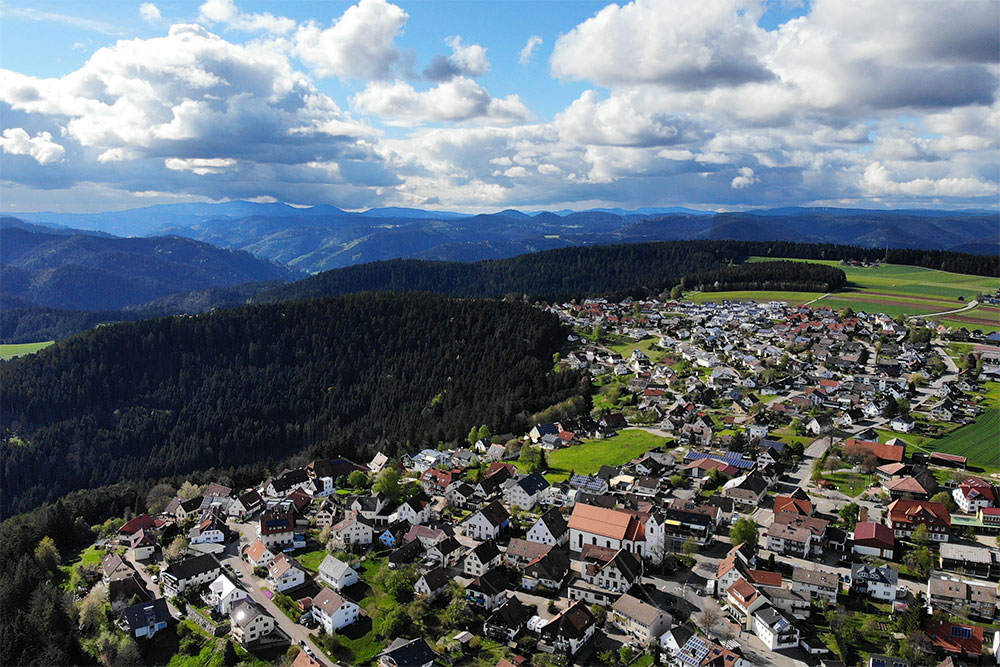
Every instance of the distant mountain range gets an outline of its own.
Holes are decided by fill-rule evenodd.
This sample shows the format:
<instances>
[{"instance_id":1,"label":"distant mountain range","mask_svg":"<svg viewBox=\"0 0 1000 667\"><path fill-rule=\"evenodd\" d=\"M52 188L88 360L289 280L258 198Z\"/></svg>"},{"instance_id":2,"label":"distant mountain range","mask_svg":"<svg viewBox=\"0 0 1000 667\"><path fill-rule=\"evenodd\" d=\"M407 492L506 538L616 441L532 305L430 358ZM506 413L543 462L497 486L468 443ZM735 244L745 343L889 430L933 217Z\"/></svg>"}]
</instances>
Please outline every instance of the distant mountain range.
<instances>
[{"instance_id":1,"label":"distant mountain range","mask_svg":"<svg viewBox=\"0 0 1000 667\"><path fill-rule=\"evenodd\" d=\"M1000 253L1000 218L996 211L875 210L791 207L745 212L712 213L681 208L595 209L586 211L526 212L511 209L491 214L470 215L405 208L383 208L357 213L326 205L300 208L278 203L256 203L237 201L218 204L183 204L155 206L127 211L93 214L34 213L21 215L22 219L38 224L60 225L128 236L175 235L247 252L310 273L374 261L401 258L465 261L503 258L561 247L688 239L783 240L882 247L954 250L979 254Z\"/></svg>"},{"instance_id":2,"label":"distant mountain range","mask_svg":"<svg viewBox=\"0 0 1000 667\"><path fill-rule=\"evenodd\" d=\"M183 292L233 286L251 282L296 280L304 275L295 270L245 252L219 248L204 242L175 236L140 238L122 238L73 230L52 230L11 218L0 218L0 293L4 309L38 306L79 310L102 310L123 308Z\"/></svg>"}]
</instances>

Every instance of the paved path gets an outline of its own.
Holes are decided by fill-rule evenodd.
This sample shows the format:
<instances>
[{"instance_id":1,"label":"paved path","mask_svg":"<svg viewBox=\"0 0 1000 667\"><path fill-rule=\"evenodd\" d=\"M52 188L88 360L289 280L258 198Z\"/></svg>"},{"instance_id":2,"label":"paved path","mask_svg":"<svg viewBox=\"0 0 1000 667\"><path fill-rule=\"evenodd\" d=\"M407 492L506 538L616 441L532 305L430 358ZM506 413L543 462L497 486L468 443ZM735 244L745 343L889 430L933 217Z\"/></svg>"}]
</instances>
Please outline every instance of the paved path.
<instances>
[{"instance_id":1,"label":"paved path","mask_svg":"<svg viewBox=\"0 0 1000 667\"><path fill-rule=\"evenodd\" d=\"M826 293L826 294L806 302L801 305L807 306L812 304L824 298L831 296L831 293Z\"/></svg>"},{"instance_id":2,"label":"paved path","mask_svg":"<svg viewBox=\"0 0 1000 667\"><path fill-rule=\"evenodd\" d=\"M973 299L969 304L961 308L947 311L932 313L921 315L908 316L906 319L911 320L920 318L921 319L927 319L931 317L936 317L960 313L974 308L979 304L977 300Z\"/></svg>"}]
</instances>

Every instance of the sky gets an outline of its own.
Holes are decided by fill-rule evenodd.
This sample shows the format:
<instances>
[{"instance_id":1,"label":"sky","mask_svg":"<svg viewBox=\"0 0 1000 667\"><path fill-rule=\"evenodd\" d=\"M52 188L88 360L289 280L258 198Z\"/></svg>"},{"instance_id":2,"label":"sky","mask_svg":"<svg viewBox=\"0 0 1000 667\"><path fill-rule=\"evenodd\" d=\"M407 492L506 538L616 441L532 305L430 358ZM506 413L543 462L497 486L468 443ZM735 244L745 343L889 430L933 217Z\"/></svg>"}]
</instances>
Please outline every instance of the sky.
<instances>
[{"instance_id":1,"label":"sky","mask_svg":"<svg viewBox=\"0 0 1000 667\"><path fill-rule=\"evenodd\" d=\"M0 0L0 210L91 212L191 201L280 201L297 205L330 204L351 210L390 206L467 211L582 209L601 206L681 206L717 210L803 205L885 208L997 208L1000 188L1000 3L986 0L640 0L625 4L580 1L388 0L255 2L234 0L93 3Z\"/></svg>"}]
</instances>

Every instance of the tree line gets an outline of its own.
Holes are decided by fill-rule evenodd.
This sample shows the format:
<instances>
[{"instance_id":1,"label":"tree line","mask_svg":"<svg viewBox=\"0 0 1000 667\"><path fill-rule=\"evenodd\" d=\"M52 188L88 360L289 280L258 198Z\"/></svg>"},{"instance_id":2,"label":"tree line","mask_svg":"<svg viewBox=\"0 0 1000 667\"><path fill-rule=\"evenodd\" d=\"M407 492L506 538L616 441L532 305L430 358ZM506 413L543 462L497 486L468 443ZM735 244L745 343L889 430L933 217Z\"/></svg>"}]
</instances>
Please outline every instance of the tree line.
<instances>
[{"instance_id":1,"label":"tree line","mask_svg":"<svg viewBox=\"0 0 1000 667\"><path fill-rule=\"evenodd\" d=\"M709 292L722 291L755 290L806 291L813 292L828 292L840 289L847 285L846 275L842 269L822 264L791 261L770 261L768 262L754 262L729 266L717 270L698 273L683 279L684 284Z\"/></svg>"},{"instance_id":2,"label":"tree line","mask_svg":"<svg viewBox=\"0 0 1000 667\"><path fill-rule=\"evenodd\" d=\"M565 344L566 332L555 317L520 303L455 299L423 294L362 294L345 297L243 307L200 316L164 318L101 327L0 366L0 426L2 430L0 481L5 492L4 515L25 511L76 489L182 473L214 466L239 466L283 457L310 447L325 455L343 454L364 459L380 447L393 456L403 449L464 440L470 424L487 423L500 432L528 426L529 415L587 389L577 372L552 372L552 357Z\"/></svg>"}]
</instances>

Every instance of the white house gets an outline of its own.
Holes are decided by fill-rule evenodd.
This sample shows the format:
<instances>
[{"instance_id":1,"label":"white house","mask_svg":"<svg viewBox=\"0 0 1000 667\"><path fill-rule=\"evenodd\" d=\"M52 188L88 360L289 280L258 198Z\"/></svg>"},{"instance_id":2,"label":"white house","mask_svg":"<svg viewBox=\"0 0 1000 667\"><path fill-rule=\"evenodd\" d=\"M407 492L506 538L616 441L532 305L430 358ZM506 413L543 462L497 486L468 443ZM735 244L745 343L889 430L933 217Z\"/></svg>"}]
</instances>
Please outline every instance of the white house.
<instances>
[{"instance_id":1,"label":"white house","mask_svg":"<svg viewBox=\"0 0 1000 667\"><path fill-rule=\"evenodd\" d=\"M996 501L995 490L991 484L979 478L969 477L953 490L952 495L957 505L966 513L977 513L980 508L994 507Z\"/></svg>"},{"instance_id":2,"label":"white house","mask_svg":"<svg viewBox=\"0 0 1000 667\"><path fill-rule=\"evenodd\" d=\"M332 588L338 592L358 582L359 578L357 572L348 564L328 554L321 563L318 570L320 581L327 584Z\"/></svg>"},{"instance_id":3,"label":"white house","mask_svg":"<svg viewBox=\"0 0 1000 667\"><path fill-rule=\"evenodd\" d=\"M591 545L614 549L623 549L641 556L646 555L646 538L644 526L641 521L632 514L590 505L576 504L568 524L570 534L569 543L571 552L581 552L584 546Z\"/></svg>"},{"instance_id":4,"label":"white house","mask_svg":"<svg viewBox=\"0 0 1000 667\"><path fill-rule=\"evenodd\" d=\"M509 480L505 486L504 493L504 499L508 507L517 507L530 510L537 504L542 495L551 485L540 473L536 472L517 480Z\"/></svg>"},{"instance_id":5,"label":"white house","mask_svg":"<svg viewBox=\"0 0 1000 667\"><path fill-rule=\"evenodd\" d=\"M272 633L275 627L275 619L259 605L248 598L237 603L230 612L230 631L232 639L244 647L265 637Z\"/></svg>"},{"instance_id":6,"label":"white house","mask_svg":"<svg viewBox=\"0 0 1000 667\"><path fill-rule=\"evenodd\" d=\"M235 603L248 597L248 593L232 581L225 575L220 575L209 585L208 594L205 600L210 604L221 614L228 615L232 609Z\"/></svg>"},{"instance_id":7,"label":"white house","mask_svg":"<svg viewBox=\"0 0 1000 667\"><path fill-rule=\"evenodd\" d=\"M431 506L428 502L415 499L410 499L399 506L396 510L393 516L390 517L390 521L405 521L413 525L420 525L427 522L430 518L431 512Z\"/></svg>"},{"instance_id":8,"label":"white house","mask_svg":"<svg viewBox=\"0 0 1000 667\"><path fill-rule=\"evenodd\" d=\"M245 557L248 562L253 568L269 566L275 557L273 552L270 550L258 539L253 542L244 552Z\"/></svg>"},{"instance_id":9,"label":"white house","mask_svg":"<svg viewBox=\"0 0 1000 667\"><path fill-rule=\"evenodd\" d=\"M374 537L374 527L364 517L357 513L351 515L331 527L330 539L338 546L345 547L356 545L364 546L372 544Z\"/></svg>"},{"instance_id":10,"label":"white house","mask_svg":"<svg viewBox=\"0 0 1000 667\"><path fill-rule=\"evenodd\" d=\"M355 603L347 599L330 589L324 587L314 599L311 609L313 616L322 626L326 632L330 634L357 621L360 614L360 607Z\"/></svg>"},{"instance_id":11,"label":"white house","mask_svg":"<svg viewBox=\"0 0 1000 667\"><path fill-rule=\"evenodd\" d=\"M209 583L219 576L221 572L221 567L215 557L209 553L184 559L171 564L160 572L164 595L171 597L183 592L188 586L198 586Z\"/></svg>"},{"instance_id":12,"label":"white house","mask_svg":"<svg viewBox=\"0 0 1000 667\"><path fill-rule=\"evenodd\" d=\"M419 578L414 587L415 593L419 595L424 595L430 603L447 592L447 584L451 579L448 572L439 567L430 570L425 573Z\"/></svg>"},{"instance_id":13,"label":"white house","mask_svg":"<svg viewBox=\"0 0 1000 667\"><path fill-rule=\"evenodd\" d=\"M303 568L292 558L283 553L278 555L268 567L267 581L272 590L278 593L298 587L305 582L306 574Z\"/></svg>"},{"instance_id":14,"label":"white house","mask_svg":"<svg viewBox=\"0 0 1000 667\"><path fill-rule=\"evenodd\" d=\"M473 539L480 541L497 538L510 523L510 515L506 509L501 503L495 501L471 514L462 524L462 528L465 535Z\"/></svg>"},{"instance_id":15,"label":"white house","mask_svg":"<svg viewBox=\"0 0 1000 667\"><path fill-rule=\"evenodd\" d=\"M492 539L481 543L471 550L466 556L463 565L464 574L474 577L480 576L488 570L497 567L501 564L501 553Z\"/></svg>"},{"instance_id":16,"label":"white house","mask_svg":"<svg viewBox=\"0 0 1000 667\"><path fill-rule=\"evenodd\" d=\"M769 649L773 651L796 647L799 642L799 631L792 621L779 611L770 605L766 605L753 612L753 631Z\"/></svg>"},{"instance_id":17,"label":"white house","mask_svg":"<svg viewBox=\"0 0 1000 667\"><path fill-rule=\"evenodd\" d=\"M569 538L568 524L559 511L554 508L545 512L531 527L528 531L526 537L528 541L551 545L559 545L566 544Z\"/></svg>"},{"instance_id":18,"label":"white house","mask_svg":"<svg viewBox=\"0 0 1000 667\"><path fill-rule=\"evenodd\" d=\"M891 602L895 600L898 578L898 571L888 566L879 567L860 564L853 564L851 570L851 588L866 594L871 598Z\"/></svg>"},{"instance_id":19,"label":"white house","mask_svg":"<svg viewBox=\"0 0 1000 667\"><path fill-rule=\"evenodd\" d=\"M912 432L915 428L916 425L914 419L903 417L895 417L890 422L890 428L895 431L905 433Z\"/></svg>"}]
</instances>

